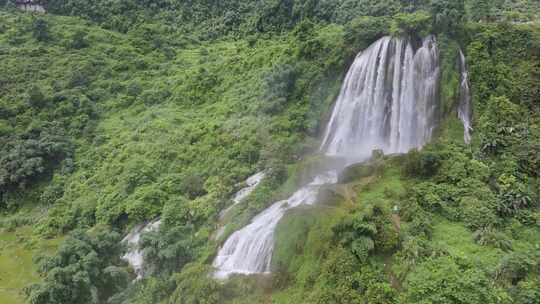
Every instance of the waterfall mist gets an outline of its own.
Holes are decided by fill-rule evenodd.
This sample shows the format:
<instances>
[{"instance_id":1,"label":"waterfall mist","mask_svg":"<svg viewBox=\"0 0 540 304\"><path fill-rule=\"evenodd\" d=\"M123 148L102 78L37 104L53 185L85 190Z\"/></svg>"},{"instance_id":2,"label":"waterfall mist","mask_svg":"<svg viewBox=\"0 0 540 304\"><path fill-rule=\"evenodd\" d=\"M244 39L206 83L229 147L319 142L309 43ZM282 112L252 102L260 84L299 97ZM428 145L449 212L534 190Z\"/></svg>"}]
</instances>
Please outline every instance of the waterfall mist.
<instances>
[{"instance_id":1,"label":"waterfall mist","mask_svg":"<svg viewBox=\"0 0 540 304\"><path fill-rule=\"evenodd\" d=\"M402 153L422 146L430 140L438 121L439 100L439 54L434 36L429 36L424 39L419 47L415 49L411 40L402 38L383 37L357 56L346 76L329 122L320 148L321 152L330 157L344 159L347 164L364 161L370 157L373 150L380 149L387 153ZM270 265L274 244L274 232L279 221L287 211L297 206L315 204L320 186L336 183L340 168L327 171L317 176L308 184L298 190L290 198L275 203L252 219L250 224L232 234L221 247L213 263L216 270L214 277L225 278L234 273L249 274L270 272Z\"/></svg>"}]
</instances>

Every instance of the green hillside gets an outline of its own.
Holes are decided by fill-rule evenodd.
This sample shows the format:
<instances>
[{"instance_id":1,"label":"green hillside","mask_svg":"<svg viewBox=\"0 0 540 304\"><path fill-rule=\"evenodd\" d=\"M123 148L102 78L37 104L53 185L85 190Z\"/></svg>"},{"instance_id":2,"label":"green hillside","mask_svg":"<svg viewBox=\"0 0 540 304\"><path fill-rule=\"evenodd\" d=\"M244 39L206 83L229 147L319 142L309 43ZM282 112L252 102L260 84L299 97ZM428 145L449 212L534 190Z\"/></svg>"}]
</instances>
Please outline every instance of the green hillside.
<instances>
[{"instance_id":1,"label":"green hillside","mask_svg":"<svg viewBox=\"0 0 540 304\"><path fill-rule=\"evenodd\" d=\"M497 303L536 304L540 298L540 32L539 1L384 0L229 1L45 0L46 14L20 11L12 0L0 0L0 303L58 304L63 303L180 303L184 304L245 303L411 303ZM415 38L435 33L441 52L441 120L434 139L424 149L403 155L375 155L369 163L349 167L338 184L325 187L317 205L289 210L276 230L271 275L235 276L224 282L210 277L212 261L224 240L272 203L288 197L327 161L317 150L345 74L357 54L385 34ZM135 226L160 217L163 222L159 230L142 235L146 277L134 281L135 273L121 257L127 248L119 241ZM463 142L463 128L456 114L459 98L458 50L463 49L468 62L474 111L472 144ZM263 169L268 175L249 197L223 218L219 215L248 176ZM215 240L216 230L226 224L225 234Z\"/></svg>"}]
</instances>

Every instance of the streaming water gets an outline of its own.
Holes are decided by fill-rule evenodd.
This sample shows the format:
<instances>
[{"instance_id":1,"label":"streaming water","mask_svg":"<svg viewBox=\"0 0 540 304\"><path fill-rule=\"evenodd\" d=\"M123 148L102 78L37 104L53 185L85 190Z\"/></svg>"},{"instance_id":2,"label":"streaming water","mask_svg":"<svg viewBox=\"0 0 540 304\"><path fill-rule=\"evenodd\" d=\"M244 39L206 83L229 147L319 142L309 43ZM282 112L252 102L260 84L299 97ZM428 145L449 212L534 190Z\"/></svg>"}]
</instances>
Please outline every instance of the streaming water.
<instances>
[{"instance_id":1,"label":"streaming water","mask_svg":"<svg viewBox=\"0 0 540 304\"><path fill-rule=\"evenodd\" d=\"M233 203L232 205L225 209L220 213L220 217L223 218L232 208L240 203L248 196L249 196L262 180L265 176L265 172L259 172L251 176L246 180L246 184L247 186L241 189L236 193L232 199Z\"/></svg>"},{"instance_id":2,"label":"streaming water","mask_svg":"<svg viewBox=\"0 0 540 304\"><path fill-rule=\"evenodd\" d=\"M128 250L126 254L122 258L128 262L132 267L137 275L137 279L142 278L143 274L143 252L139 247L140 239L141 235L146 232L157 230L161 224L161 220L158 219L149 223L145 225L138 225L132 229L132 231L121 241L128 245Z\"/></svg>"},{"instance_id":3,"label":"streaming water","mask_svg":"<svg viewBox=\"0 0 540 304\"><path fill-rule=\"evenodd\" d=\"M276 226L287 210L291 209L300 205L309 205L316 202L319 187L325 184L329 184L337 182L337 174L334 170L318 176L312 182L296 191L292 196L285 200L276 202L254 218L250 224L232 234L221 249L213 264L219 270L213 275L217 278L226 278L231 274L235 273L248 274L269 272L271 257L273 249L273 236Z\"/></svg>"},{"instance_id":4,"label":"streaming water","mask_svg":"<svg viewBox=\"0 0 540 304\"><path fill-rule=\"evenodd\" d=\"M157 230L161 224L161 220L156 220L147 224L135 226L130 232L122 241L128 245L128 251L122 258L128 262L136 272L138 280L143 277L143 266L144 260L143 253L140 247L140 239L142 234L146 232ZM260 172L249 177L246 181L247 186L239 190L232 199L234 204L222 212L222 216L228 212L232 207L238 204L248 196L252 192L265 176L265 172Z\"/></svg>"},{"instance_id":5,"label":"streaming water","mask_svg":"<svg viewBox=\"0 0 540 304\"><path fill-rule=\"evenodd\" d=\"M386 153L406 152L413 148L421 147L430 139L438 121L439 55L434 36L427 36L416 51L408 39L385 37L379 40L357 56L346 77L335 106L321 146L321 151L327 155L346 158L348 163L359 162L367 159L375 149L381 149ZM233 273L248 274L270 272L270 265L274 244L273 236L276 226L287 210L302 205L315 203L321 185L336 183L338 171L329 171L315 177L312 182L298 190L290 198L275 203L254 218L248 225L232 234L221 247L213 263L216 278L226 278Z\"/></svg>"},{"instance_id":6,"label":"streaming water","mask_svg":"<svg viewBox=\"0 0 540 304\"><path fill-rule=\"evenodd\" d=\"M459 95L460 101L458 108L458 118L462 121L464 128L464 140L468 145L471 140L472 123L471 125L472 114L471 93L470 91L469 76L465 56L460 49L459 54L460 70L461 74Z\"/></svg>"}]
</instances>

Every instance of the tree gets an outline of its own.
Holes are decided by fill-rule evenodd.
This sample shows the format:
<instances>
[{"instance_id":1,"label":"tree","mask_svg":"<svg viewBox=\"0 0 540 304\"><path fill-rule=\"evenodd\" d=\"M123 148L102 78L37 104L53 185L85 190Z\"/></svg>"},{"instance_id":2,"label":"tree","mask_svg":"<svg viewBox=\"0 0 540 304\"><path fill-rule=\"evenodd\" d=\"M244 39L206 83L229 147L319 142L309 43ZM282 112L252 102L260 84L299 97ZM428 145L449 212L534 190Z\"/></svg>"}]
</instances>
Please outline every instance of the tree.
<instances>
[{"instance_id":1,"label":"tree","mask_svg":"<svg viewBox=\"0 0 540 304\"><path fill-rule=\"evenodd\" d=\"M35 85L34 85L29 89L28 94L28 104L33 107L38 108L40 108L45 104L46 100L44 95L39 87Z\"/></svg>"},{"instance_id":2,"label":"tree","mask_svg":"<svg viewBox=\"0 0 540 304\"><path fill-rule=\"evenodd\" d=\"M82 30L77 30L79 31L76 31L72 38L72 40L70 44L70 47L74 49L81 49L89 46L89 43L87 39L87 32Z\"/></svg>"},{"instance_id":3,"label":"tree","mask_svg":"<svg viewBox=\"0 0 540 304\"><path fill-rule=\"evenodd\" d=\"M453 34L457 32L459 28L461 28L465 15L465 6L463 0L433 0L431 6L431 12L433 16L436 30L442 32L447 32Z\"/></svg>"},{"instance_id":4,"label":"tree","mask_svg":"<svg viewBox=\"0 0 540 304\"><path fill-rule=\"evenodd\" d=\"M16 189L16 187L23 188L37 177L51 169L73 153L73 148L69 138L66 137L63 129L56 124L47 124L43 127L37 127L26 134L24 134L24 138L13 138L5 145L0 147L0 193Z\"/></svg>"},{"instance_id":5,"label":"tree","mask_svg":"<svg viewBox=\"0 0 540 304\"><path fill-rule=\"evenodd\" d=\"M400 13L395 15L392 21L391 32L395 35L405 35L418 34L422 36L426 34L430 31L430 22L431 18L430 14L425 11L417 11L413 13Z\"/></svg>"},{"instance_id":6,"label":"tree","mask_svg":"<svg viewBox=\"0 0 540 304\"><path fill-rule=\"evenodd\" d=\"M49 40L50 37L49 26L47 21L41 18L38 18L33 21L32 28L32 34L35 39L41 42L45 42Z\"/></svg>"},{"instance_id":7,"label":"tree","mask_svg":"<svg viewBox=\"0 0 540 304\"><path fill-rule=\"evenodd\" d=\"M475 0L470 2L470 11L471 19L475 21L481 21L486 22L493 21L495 16L495 10L497 6L501 1L497 0Z\"/></svg>"},{"instance_id":8,"label":"tree","mask_svg":"<svg viewBox=\"0 0 540 304\"><path fill-rule=\"evenodd\" d=\"M262 111L267 114L276 114L281 112L292 98L296 86L296 82L299 76L299 73L296 66L285 64L281 64L275 66L263 79L265 87L264 95L263 98Z\"/></svg>"},{"instance_id":9,"label":"tree","mask_svg":"<svg viewBox=\"0 0 540 304\"><path fill-rule=\"evenodd\" d=\"M120 235L100 228L94 235L81 230L73 231L62 244L55 256L38 258L38 272L43 279L41 283L34 284L26 288L26 293L29 303L36 304L106 303L111 296L125 288L129 281L129 276L123 267L124 263L120 258L124 250Z\"/></svg>"}]
</instances>

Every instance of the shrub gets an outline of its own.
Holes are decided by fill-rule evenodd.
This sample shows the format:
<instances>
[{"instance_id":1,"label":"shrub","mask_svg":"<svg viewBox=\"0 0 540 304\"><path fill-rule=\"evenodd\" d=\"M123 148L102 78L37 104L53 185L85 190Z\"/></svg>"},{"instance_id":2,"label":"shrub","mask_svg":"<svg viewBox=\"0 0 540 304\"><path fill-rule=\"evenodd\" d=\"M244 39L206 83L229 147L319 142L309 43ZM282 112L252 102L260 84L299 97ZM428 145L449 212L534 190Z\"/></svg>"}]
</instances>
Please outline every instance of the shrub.
<instances>
[{"instance_id":1,"label":"shrub","mask_svg":"<svg viewBox=\"0 0 540 304\"><path fill-rule=\"evenodd\" d=\"M520 210L532 206L532 200L530 195L527 191L526 187L523 183L519 182L515 176L503 174L499 177L498 182L499 187L498 204L498 211L501 215L506 216L511 216L516 214Z\"/></svg>"},{"instance_id":2,"label":"shrub","mask_svg":"<svg viewBox=\"0 0 540 304\"><path fill-rule=\"evenodd\" d=\"M389 34L390 31L389 18L385 17L360 16L352 20L345 25L345 30L344 37L346 44L352 46L351 56L356 55L361 50L365 49L382 36Z\"/></svg>"},{"instance_id":3,"label":"shrub","mask_svg":"<svg viewBox=\"0 0 540 304\"><path fill-rule=\"evenodd\" d=\"M45 42L49 40L50 38L49 25L47 21L41 18L37 18L33 21L32 26L32 34L35 39L41 42Z\"/></svg>"},{"instance_id":4,"label":"shrub","mask_svg":"<svg viewBox=\"0 0 540 304\"><path fill-rule=\"evenodd\" d=\"M186 266L183 272L175 276L177 287L171 298L174 303L179 304L198 304L202 303L207 304L216 304L223 303L223 297L221 294L221 288L218 282L208 276L210 270L208 266L196 264L191 264Z\"/></svg>"},{"instance_id":5,"label":"shrub","mask_svg":"<svg viewBox=\"0 0 540 304\"><path fill-rule=\"evenodd\" d=\"M43 281L29 286L26 290L28 301L35 304L47 304L56 303L60 304L77 303L104 303L114 294L122 290L127 286L129 279L127 272L122 268L123 264L120 258L124 250L120 235L116 233L101 229L94 235L90 235L83 231L77 230L71 233L61 245L55 256L38 258L38 271Z\"/></svg>"},{"instance_id":6,"label":"shrub","mask_svg":"<svg viewBox=\"0 0 540 304\"><path fill-rule=\"evenodd\" d=\"M407 277L405 284L405 292L403 296L404 302L424 304L431 303L466 304L492 304L499 303L498 299L500 291L492 286L488 277L482 272L476 268L472 268L466 265L461 265L451 257L440 257L438 258L432 258L421 264Z\"/></svg>"},{"instance_id":7,"label":"shrub","mask_svg":"<svg viewBox=\"0 0 540 304\"><path fill-rule=\"evenodd\" d=\"M436 175L442 162L442 157L440 153L429 151L425 151L420 152L417 150L413 150L406 155L404 161L403 170L404 174L410 177L418 177L427 178Z\"/></svg>"},{"instance_id":8,"label":"shrub","mask_svg":"<svg viewBox=\"0 0 540 304\"><path fill-rule=\"evenodd\" d=\"M40 108L44 106L47 101L44 95L39 87L35 85L33 85L29 90L27 94L28 96L28 104L33 107L38 108Z\"/></svg>"},{"instance_id":9,"label":"shrub","mask_svg":"<svg viewBox=\"0 0 540 304\"><path fill-rule=\"evenodd\" d=\"M501 249L505 251L509 251L512 250L512 244L508 237L503 233L496 231L491 228L481 228L473 234L474 241L480 245L485 246L490 246Z\"/></svg>"},{"instance_id":10,"label":"shrub","mask_svg":"<svg viewBox=\"0 0 540 304\"><path fill-rule=\"evenodd\" d=\"M497 225L499 223L499 219L496 213L496 206L494 206L495 202L486 201L472 196L467 196L460 198L459 204L461 211L462 218L468 228L474 231L479 229L492 227Z\"/></svg>"},{"instance_id":11,"label":"shrub","mask_svg":"<svg viewBox=\"0 0 540 304\"><path fill-rule=\"evenodd\" d=\"M519 251L509 253L502 258L495 272L495 279L507 284L516 285L524 279L526 278L529 273L537 272L540 265L539 261L540 261L538 252L530 251L525 252Z\"/></svg>"},{"instance_id":12,"label":"shrub","mask_svg":"<svg viewBox=\"0 0 540 304\"><path fill-rule=\"evenodd\" d=\"M262 111L267 114L276 114L281 112L286 106L293 94L299 74L296 67L288 64L282 64L274 67L271 72L267 73L263 80L265 86L263 100L264 102L261 107Z\"/></svg>"},{"instance_id":13,"label":"shrub","mask_svg":"<svg viewBox=\"0 0 540 304\"><path fill-rule=\"evenodd\" d=\"M70 42L69 47L75 49L81 49L85 48L89 46L89 42L87 38L87 34L89 34L84 30L77 30L73 35Z\"/></svg>"}]
</instances>

